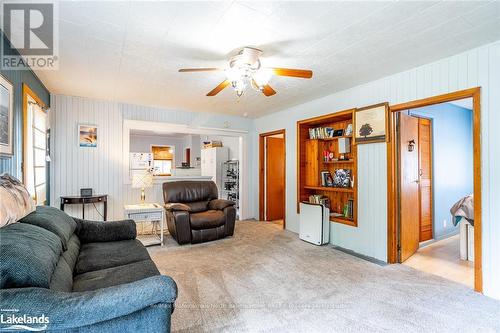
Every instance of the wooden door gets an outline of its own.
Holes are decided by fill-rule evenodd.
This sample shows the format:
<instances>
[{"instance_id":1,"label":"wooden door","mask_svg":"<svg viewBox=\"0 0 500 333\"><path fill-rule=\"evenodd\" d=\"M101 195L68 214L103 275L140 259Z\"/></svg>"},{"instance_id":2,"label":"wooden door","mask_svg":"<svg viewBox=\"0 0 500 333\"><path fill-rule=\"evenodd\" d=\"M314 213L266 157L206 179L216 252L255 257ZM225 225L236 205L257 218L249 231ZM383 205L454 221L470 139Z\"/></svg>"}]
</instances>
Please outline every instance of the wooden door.
<instances>
[{"instance_id":1,"label":"wooden door","mask_svg":"<svg viewBox=\"0 0 500 333\"><path fill-rule=\"evenodd\" d=\"M432 229L433 221L432 194L432 123L430 119L423 118L419 118L419 137L418 143L419 153L419 192L420 214L420 242L432 239L433 235Z\"/></svg>"},{"instance_id":2,"label":"wooden door","mask_svg":"<svg viewBox=\"0 0 500 333\"><path fill-rule=\"evenodd\" d=\"M185 162L189 164L187 165L191 165L191 152L190 148L186 148L185 151Z\"/></svg>"},{"instance_id":3,"label":"wooden door","mask_svg":"<svg viewBox=\"0 0 500 333\"><path fill-rule=\"evenodd\" d=\"M269 221L284 219L284 197L285 199L284 191L285 177L284 170L285 166L284 143L284 138L268 137L266 139L266 220Z\"/></svg>"},{"instance_id":4,"label":"wooden door","mask_svg":"<svg viewBox=\"0 0 500 333\"><path fill-rule=\"evenodd\" d=\"M402 113L399 114L399 146L400 168L400 262L403 262L416 252L419 246L419 235L420 231L418 206L419 208L418 163L418 119ZM414 149L409 148L411 143Z\"/></svg>"}]
</instances>

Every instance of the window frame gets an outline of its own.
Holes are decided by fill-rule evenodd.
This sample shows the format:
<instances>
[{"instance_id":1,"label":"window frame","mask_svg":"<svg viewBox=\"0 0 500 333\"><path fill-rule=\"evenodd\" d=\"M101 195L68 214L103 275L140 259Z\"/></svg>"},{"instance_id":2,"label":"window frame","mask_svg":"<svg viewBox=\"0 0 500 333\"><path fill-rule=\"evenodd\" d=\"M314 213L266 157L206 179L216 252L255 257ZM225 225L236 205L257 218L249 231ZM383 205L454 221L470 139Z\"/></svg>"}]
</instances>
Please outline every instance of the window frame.
<instances>
[{"instance_id":1,"label":"window frame","mask_svg":"<svg viewBox=\"0 0 500 333\"><path fill-rule=\"evenodd\" d=\"M29 113L29 104L33 103L30 99L34 101L41 109L42 111L46 113L46 124L45 135L47 135L49 127L47 123L49 122L47 111L47 107L43 101L38 96L27 84L23 83L22 87L23 105L23 123L22 132L23 136L22 155L22 179L24 184L27 184L28 151L32 147L33 159L33 173L35 173L34 160L35 156L34 151L35 149L33 141L30 148L28 141L29 135L29 131L31 131L32 142L35 130L33 126L32 121L28 119ZM46 175L44 184L38 184L38 186L45 185L46 200L44 202L38 203L36 195L36 184L33 184L35 191L32 197L37 204L45 204L48 202L48 193L49 187L47 175ZM45 152L45 156L47 156L47 143L46 141ZM47 173L48 167L46 162L44 168Z\"/></svg>"},{"instance_id":2,"label":"window frame","mask_svg":"<svg viewBox=\"0 0 500 333\"><path fill-rule=\"evenodd\" d=\"M154 147L159 148L163 148L172 149L172 154L171 152L172 158L170 159L161 159L157 161L164 160L170 160L171 162L171 170L175 168L175 146L173 145L167 145L151 144L150 147L150 151L153 156L152 162L154 167L154 160L155 162L154 153ZM169 177L173 175L170 173L168 174L160 174L154 175L153 173L153 177Z\"/></svg>"}]
</instances>

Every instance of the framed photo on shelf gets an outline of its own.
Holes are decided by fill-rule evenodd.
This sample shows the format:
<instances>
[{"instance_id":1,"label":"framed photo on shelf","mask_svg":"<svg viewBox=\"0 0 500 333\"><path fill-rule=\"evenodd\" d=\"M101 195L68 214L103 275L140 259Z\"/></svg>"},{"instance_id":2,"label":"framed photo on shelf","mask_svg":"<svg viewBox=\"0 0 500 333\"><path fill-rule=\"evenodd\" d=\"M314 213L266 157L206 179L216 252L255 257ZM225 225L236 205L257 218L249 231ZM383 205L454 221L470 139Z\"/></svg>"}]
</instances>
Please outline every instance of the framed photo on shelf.
<instances>
[{"instance_id":1,"label":"framed photo on shelf","mask_svg":"<svg viewBox=\"0 0 500 333\"><path fill-rule=\"evenodd\" d=\"M97 146L97 126L91 125L79 125L78 127L79 147L87 147L96 148Z\"/></svg>"},{"instance_id":2,"label":"framed photo on shelf","mask_svg":"<svg viewBox=\"0 0 500 333\"><path fill-rule=\"evenodd\" d=\"M321 172L321 180L322 186L327 187L332 187L333 185L333 179L332 174L328 171L326 170Z\"/></svg>"},{"instance_id":3,"label":"framed photo on shelf","mask_svg":"<svg viewBox=\"0 0 500 333\"><path fill-rule=\"evenodd\" d=\"M14 106L13 105L14 97L13 84L2 75L0 75L0 155L6 155L10 156L13 155L13 110Z\"/></svg>"},{"instance_id":4,"label":"framed photo on shelf","mask_svg":"<svg viewBox=\"0 0 500 333\"><path fill-rule=\"evenodd\" d=\"M388 115L389 107L387 102L356 109L354 113L354 136L353 134L354 144L384 142L389 141L388 120Z\"/></svg>"},{"instance_id":5,"label":"framed photo on shelf","mask_svg":"<svg viewBox=\"0 0 500 333\"><path fill-rule=\"evenodd\" d=\"M333 186L339 188L350 188L351 186L351 175L352 173L350 169L336 169L334 173L333 180Z\"/></svg>"}]
</instances>

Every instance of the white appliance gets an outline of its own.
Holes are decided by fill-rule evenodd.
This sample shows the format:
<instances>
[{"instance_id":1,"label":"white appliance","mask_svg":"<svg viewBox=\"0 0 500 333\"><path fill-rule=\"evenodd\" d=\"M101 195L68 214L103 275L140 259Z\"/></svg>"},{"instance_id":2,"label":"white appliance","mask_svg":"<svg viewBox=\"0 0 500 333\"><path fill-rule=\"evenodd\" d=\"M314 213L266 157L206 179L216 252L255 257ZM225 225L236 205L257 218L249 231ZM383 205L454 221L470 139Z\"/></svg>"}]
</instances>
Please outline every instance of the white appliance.
<instances>
[{"instance_id":1,"label":"white appliance","mask_svg":"<svg viewBox=\"0 0 500 333\"><path fill-rule=\"evenodd\" d=\"M300 205L299 234L299 238L316 245L321 245L329 243L329 209L323 205L301 202Z\"/></svg>"},{"instance_id":2,"label":"white appliance","mask_svg":"<svg viewBox=\"0 0 500 333\"><path fill-rule=\"evenodd\" d=\"M134 174L142 173L146 170L151 168L153 164L153 154L151 153L139 153L133 152L135 153L130 153L130 177L132 178Z\"/></svg>"},{"instance_id":3,"label":"white appliance","mask_svg":"<svg viewBox=\"0 0 500 333\"><path fill-rule=\"evenodd\" d=\"M201 149L201 176L211 176L213 181L215 182L218 188L219 196L222 189L222 175L223 163L227 161L229 156L228 149L227 147L216 147L212 148Z\"/></svg>"}]
</instances>

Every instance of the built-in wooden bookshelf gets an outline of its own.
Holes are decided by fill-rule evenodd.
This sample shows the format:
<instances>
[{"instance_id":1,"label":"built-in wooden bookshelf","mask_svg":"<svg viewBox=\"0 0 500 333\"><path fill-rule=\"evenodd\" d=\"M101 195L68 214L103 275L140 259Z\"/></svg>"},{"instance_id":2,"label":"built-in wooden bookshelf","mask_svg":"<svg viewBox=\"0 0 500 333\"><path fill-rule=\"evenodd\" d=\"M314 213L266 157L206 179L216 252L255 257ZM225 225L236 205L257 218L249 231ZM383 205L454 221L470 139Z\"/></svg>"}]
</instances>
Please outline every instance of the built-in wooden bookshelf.
<instances>
[{"instance_id":1,"label":"built-in wooden bookshelf","mask_svg":"<svg viewBox=\"0 0 500 333\"><path fill-rule=\"evenodd\" d=\"M339 216L331 216L329 221L344 224L355 227L357 226L357 148L350 135L344 136L310 139L310 129L319 128L333 128L335 131L340 129L345 130L349 124L353 124L353 117L355 109L350 109L344 111L304 120L297 122L297 166L298 170L297 177L297 210L299 213L299 203L302 201L308 201L311 195L319 194L329 198L330 204L330 211L333 213L341 213L345 204L351 199L353 200L353 213L352 217ZM351 170L351 176L354 181L354 186L347 188L322 186L321 177L321 171L328 170L333 175L336 169L347 169ZM339 158L338 138L350 138L350 152L345 154L346 160L336 160L324 161L324 151L332 152L335 158Z\"/></svg>"}]
</instances>

